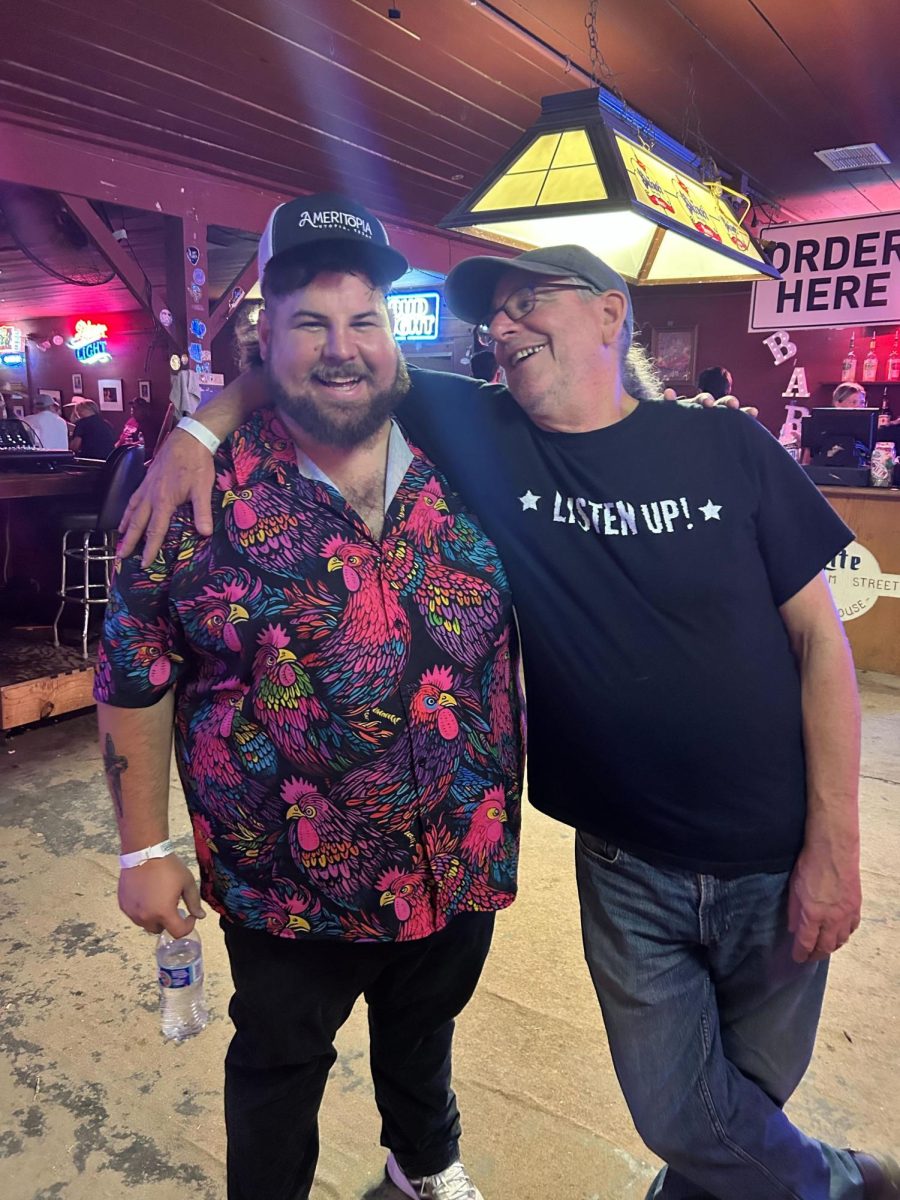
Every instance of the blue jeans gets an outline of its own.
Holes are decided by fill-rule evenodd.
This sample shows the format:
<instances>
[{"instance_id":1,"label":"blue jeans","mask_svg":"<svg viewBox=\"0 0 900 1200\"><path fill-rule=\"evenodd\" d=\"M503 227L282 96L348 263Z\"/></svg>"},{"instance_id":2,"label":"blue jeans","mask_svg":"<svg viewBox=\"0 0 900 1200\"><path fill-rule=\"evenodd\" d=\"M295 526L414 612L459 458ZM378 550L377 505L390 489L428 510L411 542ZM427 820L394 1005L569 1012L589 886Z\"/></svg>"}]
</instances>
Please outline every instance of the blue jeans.
<instances>
[{"instance_id":1,"label":"blue jeans","mask_svg":"<svg viewBox=\"0 0 900 1200\"><path fill-rule=\"evenodd\" d=\"M648 1146L667 1164L647 1194L652 1200L863 1200L863 1185L858 1167L847 1150L837 1150L801 1133L781 1110L803 1076L812 1054L829 963L794 964L787 924L788 874L758 874L730 879L653 866L590 834L577 834L576 863L585 954L601 1006L615 1069L637 1130Z\"/></svg>"}]
</instances>

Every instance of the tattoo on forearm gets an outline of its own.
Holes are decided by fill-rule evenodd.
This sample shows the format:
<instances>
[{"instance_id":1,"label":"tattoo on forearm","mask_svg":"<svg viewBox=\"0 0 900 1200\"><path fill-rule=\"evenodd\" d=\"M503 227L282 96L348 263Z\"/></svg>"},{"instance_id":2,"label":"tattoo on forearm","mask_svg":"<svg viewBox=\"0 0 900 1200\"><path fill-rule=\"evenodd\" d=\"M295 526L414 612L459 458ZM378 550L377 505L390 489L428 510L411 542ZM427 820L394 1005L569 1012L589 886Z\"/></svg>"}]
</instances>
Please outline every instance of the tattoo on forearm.
<instances>
[{"instance_id":1,"label":"tattoo on forearm","mask_svg":"<svg viewBox=\"0 0 900 1200\"><path fill-rule=\"evenodd\" d=\"M114 743L111 736L108 732L105 738L103 760L109 788L113 799L118 818L123 817L123 806L121 776L128 767L128 761L125 756L117 755Z\"/></svg>"}]
</instances>

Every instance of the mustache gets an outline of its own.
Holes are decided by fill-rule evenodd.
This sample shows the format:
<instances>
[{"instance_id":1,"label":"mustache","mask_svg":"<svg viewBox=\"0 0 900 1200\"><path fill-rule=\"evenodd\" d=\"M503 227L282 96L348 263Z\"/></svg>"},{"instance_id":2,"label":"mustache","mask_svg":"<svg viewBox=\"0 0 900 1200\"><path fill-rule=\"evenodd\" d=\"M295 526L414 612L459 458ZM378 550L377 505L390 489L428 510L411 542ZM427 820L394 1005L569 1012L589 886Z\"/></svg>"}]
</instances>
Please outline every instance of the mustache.
<instances>
[{"instance_id":1,"label":"mustache","mask_svg":"<svg viewBox=\"0 0 900 1200\"><path fill-rule=\"evenodd\" d=\"M372 372L362 365L345 364L340 366L331 366L323 365L316 368L313 373L316 378L324 382L331 382L351 377L366 380L372 380Z\"/></svg>"}]
</instances>

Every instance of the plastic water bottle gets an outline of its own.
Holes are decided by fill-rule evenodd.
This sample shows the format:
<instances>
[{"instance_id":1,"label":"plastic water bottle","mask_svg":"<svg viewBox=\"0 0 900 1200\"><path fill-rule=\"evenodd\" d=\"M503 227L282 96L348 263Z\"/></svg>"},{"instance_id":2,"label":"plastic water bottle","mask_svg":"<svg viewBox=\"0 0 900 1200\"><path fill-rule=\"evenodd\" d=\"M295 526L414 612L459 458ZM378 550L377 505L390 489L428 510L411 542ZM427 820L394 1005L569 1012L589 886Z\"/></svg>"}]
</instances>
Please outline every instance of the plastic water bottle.
<instances>
[{"instance_id":1,"label":"plastic water bottle","mask_svg":"<svg viewBox=\"0 0 900 1200\"><path fill-rule=\"evenodd\" d=\"M206 1027L209 1017L204 994L204 975L201 943L196 931L178 940L164 930L160 936L156 951L160 999L161 1027L163 1037L168 1040L181 1041L198 1033Z\"/></svg>"}]
</instances>

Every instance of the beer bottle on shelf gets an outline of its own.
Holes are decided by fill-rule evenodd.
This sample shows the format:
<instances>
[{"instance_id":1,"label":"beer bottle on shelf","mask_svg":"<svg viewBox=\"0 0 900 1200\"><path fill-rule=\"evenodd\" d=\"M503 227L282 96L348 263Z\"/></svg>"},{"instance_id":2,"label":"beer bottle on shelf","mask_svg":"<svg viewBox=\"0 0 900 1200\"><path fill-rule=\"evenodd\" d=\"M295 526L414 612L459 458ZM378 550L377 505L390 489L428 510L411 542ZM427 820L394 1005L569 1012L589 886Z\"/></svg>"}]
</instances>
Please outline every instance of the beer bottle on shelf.
<instances>
[{"instance_id":1,"label":"beer bottle on shelf","mask_svg":"<svg viewBox=\"0 0 900 1200\"><path fill-rule=\"evenodd\" d=\"M869 350L863 362L862 378L863 382L873 382L877 380L878 370L878 360L876 352L876 338L874 335L870 341Z\"/></svg>"},{"instance_id":2,"label":"beer bottle on shelf","mask_svg":"<svg viewBox=\"0 0 900 1200\"><path fill-rule=\"evenodd\" d=\"M842 362L840 382L854 382L856 378L857 359L855 352L855 333L851 333L849 348L847 353Z\"/></svg>"},{"instance_id":3,"label":"beer bottle on shelf","mask_svg":"<svg viewBox=\"0 0 900 1200\"><path fill-rule=\"evenodd\" d=\"M886 378L888 382L900 382L900 330L895 331L891 352L886 363Z\"/></svg>"}]
</instances>

